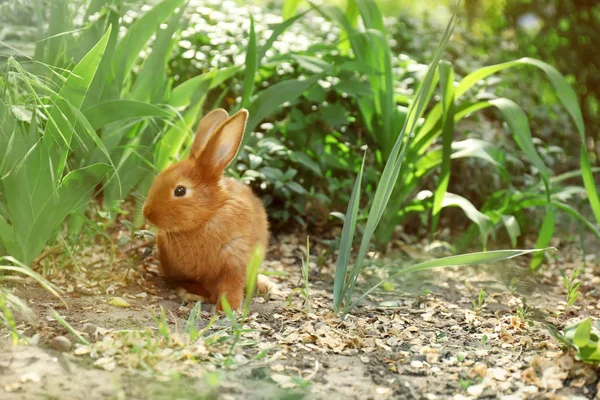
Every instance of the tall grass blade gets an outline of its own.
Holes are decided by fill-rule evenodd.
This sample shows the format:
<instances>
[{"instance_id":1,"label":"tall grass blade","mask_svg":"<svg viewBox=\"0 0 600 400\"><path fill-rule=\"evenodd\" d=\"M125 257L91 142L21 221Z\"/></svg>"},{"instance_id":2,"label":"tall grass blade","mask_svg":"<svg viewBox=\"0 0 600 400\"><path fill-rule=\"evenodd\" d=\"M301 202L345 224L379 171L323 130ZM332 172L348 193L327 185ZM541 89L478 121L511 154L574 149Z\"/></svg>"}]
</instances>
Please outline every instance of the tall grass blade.
<instances>
[{"instance_id":1,"label":"tall grass blade","mask_svg":"<svg viewBox=\"0 0 600 400\"><path fill-rule=\"evenodd\" d=\"M366 155L366 151L361 166L353 187L345 217L336 264L333 293L333 303L334 311L338 312L343 300L343 288L346 284L346 273L352 248L356 227L357 218L359 207L359 195L361 192L361 185Z\"/></svg>"},{"instance_id":2,"label":"tall grass blade","mask_svg":"<svg viewBox=\"0 0 600 400\"><path fill-rule=\"evenodd\" d=\"M56 177L61 177L64 170L69 152L65 149L69 149L71 145L71 141L74 131L69 126L68 117L70 113L70 107L77 109L81 107L88 89L94 77L104 53L111 31L110 27L103 37L77 65L73 70L60 90L58 95L54 99L58 106L54 107L51 112L44 134L45 141L50 148L51 163L55 166L54 173ZM57 144L60 148L57 155L53 149Z\"/></svg>"},{"instance_id":3,"label":"tall grass blade","mask_svg":"<svg viewBox=\"0 0 600 400\"><path fill-rule=\"evenodd\" d=\"M349 310L353 308L367 296L384 283L399 276L411 273L437 268L473 265L491 263L512 258L523 255L534 253L543 252L547 250L552 250L553 248L545 249L519 250L502 250L472 253L446 257L417 264L403 269L378 283L362 294L346 308Z\"/></svg>"},{"instance_id":4,"label":"tall grass blade","mask_svg":"<svg viewBox=\"0 0 600 400\"><path fill-rule=\"evenodd\" d=\"M258 274L264 258L265 251L261 246L257 246L253 251L250 259L247 266L246 271L246 293L244 302L243 307L243 315L244 317L248 315L252 301L256 291L257 281Z\"/></svg>"},{"instance_id":5,"label":"tall grass blade","mask_svg":"<svg viewBox=\"0 0 600 400\"><path fill-rule=\"evenodd\" d=\"M106 164L94 164L68 173L63 179L57 190L57 195L49 197L45 205L27 233L23 245L26 249L26 263L29 263L33 257L41 252L46 242L69 214L88 202L95 187L112 168Z\"/></svg>"},{"instance_id":6,"label":"tall grass blade","mask_svg":"<svg viewBox=\"0 0 600 400\"><path fill-rule=\"evenodd\" d=\"M167 23L167 28L158 30L157 37L152 46L152 52L142 66L142 69L137 76L130 95L131 99L153 103L157 103L162 101L166 91L167 81L167 69L168 61L174 42L173 36L178 29L180 20L185 8L181 7L179 12L173 15Z\"/></svg>"},{"instance_id":7,"label":"tall grass blade","mask_svg":"<svg viewBox=\"0 0 600 400\"><path fill-rule=\"evenodd\" d=\"M89 346L89 342L80 334L68 323L53 309L51 309L51 314L54 319L61 325L81 343Z\"/></svg>"},{"instance_id":8,"label":"tall grass blade","mask_svg":"<svg viewBox=\"0 0 600 400\"><path fill-rule=\"evenodd\" d=\"M404 125L398 136L385 166L372 202L357 257L348 279L343 286L341 295L345 302L344 315L348 312L355 286L370 242L391 196L399 174L405 154L407 144L414 131L417 121L424 111L428 97L431 91L439 61L448 41L455 22L456 11L449 22L442 38L434 54L433 59L409 109ZM346 218L344 224L355 225L357 220ZM409 135L408 140L404 141L405 135ZM349 24L346 20L343 24Z\"/></svg>"},{"instance_id":9,"label":"tall grass blade","mask_svg":"<svg viewBox=\"0 0 600 400\"><path fill-rule=\"evenodd\" d=\"M555 218L554 214L550 201L550 173L545 164L539 155L534 145L533 140L526 115L518 105L510 100L502 98L490 100L491 104L497 107L501 112L514 137L515 141L530 161L539 171L545 186L548 203L547 213L537 238L536 245L537 248L544 248L548 246L553 235ZM532 260L531 269L538 269L545 256L541 253L536 253Z\"/></svg>"},{"instance_id":10,"label":"tall grass blade","mask_svg":"<svg viewBox=\"0 0 600 400\"><path fill-rule=\"evenodd\" d=\"M352 0L357 6L360 12L360 15L366 28L369 29L373 29L377 30L383 34L383 36L387 34L384 23L383 17L377 4L374 0Z\"/></svg>"},{"instance_id":11,"label":"tall grass blade","mask_svg":"<svg viewBox=\"0 0 600 400\"><path fill-rule=\"evenodd\" d=\"M148 118L152 117L157 118L171 118L175 116L174 112L170 110L166 110L157 106L143 102L131 100L113 100L97 104L82 112L92 128L96 130L100 129L112 123L131 119Z\"/></svg>"},{"instance_id":12,"label":"tall grass blade","mask_svg":"<svg viewBox=\"0 0 600 400\"><path fill-rule=\"evenodd\" d=\"M243 84L241 108L247 108L250 103L252 93L254 88L255 80L255 75L257 71L258 65L257 44L256 39L254 19L250 15L250 27L248 48L247 49L245 63L245 75Z\"/></svg>"},{"instance_id":13,"label":"tall grass blade","mask_svg":"<svg viewBox=\"0 0 600 400\"><path fill-rule=\"evenodd\" d=\"M545 243L548 244L553 236L555 224L555 216L554 209L552 203L549 203L546 208L546 214L541 227L540 232L536 241L536 245ZM531 270L537 270L541 265L544 259L544 252L534 254L531 262L530 267Z\"/></svg>"},{"instance_id":14,"label":"tall grass blade","mask_svg":"<svg viewBox=\"0 0 600 400\"><path fill-rule=\"evenodd\" d=\"M296 14L297 9L302 0L285 0L283 6L282 12L282 16L284 20L288 19L292 17Z\"/></svg>"},{"instance_id":15,"label":"tall grass blade","mask_svg":"<svg viewBox=\"0 0 600 400\"><path fill-rule=\"evenodd\" d=\"M164 0L156 5L133 23L128 29L126 34L118 43L114 53L111 71L112 78L108 81L115 81L118 86L122 85L125 78L131 70L140 52L154 33L158 31L160 24L174 12L179 7L184 3L184 0Z\"/></svg>"},{"instance_id":16,"label":"tall grass blade","mask_svg":"<svg viewBox=\"0 0 600 400\"><path fill-rule=\"evenodd\" d=\"M267 40L263 45L258 48L257 55L257 67L259 67L266 55L267 51L271 48L273 44L282 33L286 30L296 21L301 18L305 15L312 10L308 10L304 12L293 16L286 17L285 14L283 17L284 21L274 27L271 34Z\"/></svg>"},{"instance_id":17,"label":"tall grass blade","mask_svg":"<svg viewBox=\"0 0 600 400\"><path fill-rule=\"evenodd\" d=\"M234 76L240 69L238 66L233 66L217 70L213 70L197 76L186 81L181 84L174 89L168 102L169 105L176 108L189 106L191 104L195 104L204 95L206 91L215 87Z\"/></svg>"},{"instance_id":18,"label":"tall grass blade","mask_svg":"<svg viewBox=\"0 0 600 400\"><path fill-rule=\"evenodd\" d=\"M567 204L554 200L553 199L552 205L556 208L561 210L565 212L574 219L578 220L580 222L584 225L593 233L596 238L600 241L600 231L594 224L590 222L581 214L576 210Z\"/></svg>"},{"instance_id":19,"label":"tall grass blade","mask_svg":"<svg viewBox=\"0 0 600 400\"><path fill-rule=\"evenodd\" d=\"M33 270L23 263L11 256L2 256L0 259L0 263L11 263L8 265L4 265L0 264L0 271L5 272L13 272L21 274L28 276L32 278L46 290L53 295L59 299L60 299L63 304L66 305L65 301L61 296L58 288L53 284L47 280L42 276Z\"/></svg>"},{"instance_id":20,"label":"tall grass blade","mask_svg":"<svg viewBox=\"0 0 600 400\"><path fill-rule=\"evenodd\" d=\"M442 96L443 112L443 131L442 136L443 140L442 151L442 159L440 177L436 190L434 192L434 197L432 211L432 222L431 229L432 235L435 231L439 220L442 203L448 187L450 178L450 163L452 148L452 144L454 137L454 120L455 116L454 93L454 73L452 64L445 62L440 62L439 68L440 82L440 88Z\"/></svg>"}]
</instances>

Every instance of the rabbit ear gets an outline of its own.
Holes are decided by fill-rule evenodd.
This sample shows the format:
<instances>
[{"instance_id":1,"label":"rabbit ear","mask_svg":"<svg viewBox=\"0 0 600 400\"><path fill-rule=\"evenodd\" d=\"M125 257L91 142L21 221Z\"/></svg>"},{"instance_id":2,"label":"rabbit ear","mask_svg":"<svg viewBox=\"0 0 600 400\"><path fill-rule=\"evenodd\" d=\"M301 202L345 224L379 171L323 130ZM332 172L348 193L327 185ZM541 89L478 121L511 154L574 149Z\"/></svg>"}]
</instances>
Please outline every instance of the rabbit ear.
<instances>
[{"instance_id":1,"label":"rabbit ear","mask_svg":"<svg viewBox=\"0 0 600 400\"><path fill-rule=\"evenodd\" d=\"M200 159L203 169L210 171L219 176L233 159L237 152L241 144L248 116L248 110L242 109L222 123L211 137L202 154Z\"/></svg>"},{"instance_id":2,"label":"rabbit ear","mask_svg":"<svg viewBox=\"0 0 600 400\"><path fill-rule=\"evenodd\" d=\"M224 109L220 108L212 111L203 117L199 123L190 152L189 158L199 158L207 144L215 129L229 117L227 113Z\"/></svg>"}]
</instances>

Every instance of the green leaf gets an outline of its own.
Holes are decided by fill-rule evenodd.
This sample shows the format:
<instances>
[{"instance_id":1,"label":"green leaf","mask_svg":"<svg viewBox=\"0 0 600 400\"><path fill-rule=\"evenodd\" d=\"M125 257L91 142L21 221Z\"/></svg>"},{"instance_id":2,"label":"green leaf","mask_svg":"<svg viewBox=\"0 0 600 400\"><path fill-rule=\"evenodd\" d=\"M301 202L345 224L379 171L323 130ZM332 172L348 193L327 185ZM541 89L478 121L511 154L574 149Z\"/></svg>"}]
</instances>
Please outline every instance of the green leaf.
<instances>
[{"instance_id":1,"label":"green leaf","mask_svg":"<svg viewBox=\"0 0 600 400\"><path fill-rule=\"evenodd\" d=\"M587 318L581 322L577 327L573 338L573 342L579 349L583 349L584 347L588 346L590 338L591 330L591 319Z\"/></svg>"},{"instance_id":2,"label":"green leaf","mask_svg":"<svg viewBox=\"0 0 600 400\"><path fill-rule=\"evenodd\" d=\"M552 238L554 232L555 220L553 205L548 203L546 210L546 215L544 219L536 242L536 246L540 244L549 244ZM537 270L541 265L544 259L544 253L538 253L533 256L530 266L530 270Z\"/></svg>"},{"instance_id":3,"label":"green leaf","mask_svg":"<svg viewBox=\"0 0 600 400\"><path fill-rule=\"evenodd\" d=\"M4 217L0 215L0 242L9 254L17 255L21 253L20 247L17 243L12 226L8 223Z\"/></svg>"},{"instance_id":4,"label":"green leaf","mask_svg":"<svg viewBox=\"0 0 600 400\"><path fill-rule=\"evenodd\" d=\"M90 196L98 182L112 169L108 164L94 164L68 173L63 179L57 190L57 194L56 198L50 197L41 211L39 217L35 220L33 225L25 242L28 249L28 256L26 263L31 262L33 256L39 254L46 242L57 228L66 218L70 213L78 209L89 200Z\"/></svg>"},{"instance_id":5,"label":"green leaf","mask_svg":"<svg viewBox=\"0 0 600 400\"><path fill-rule=\"evenodd\" d=\"M516 142L524 153L529 161L537 168L548 188L549 184L550 174L546 166L536 150L532 137L527 117L521 108L517 104L510 100L505 98L498 98L490 101L490 103L498 108L501 112L511 132L514 136Z\"/></svg>"},{"instance_id":6,"label":"green leaf","mask_svg":"<svg viewBox=\"0 0 600 400\"><path fill-rule=\"evenodd\" d=\"M176 31L179 27L179 22L186 7L181 7L179 12L173 15L168 22L167 28L158 30L157 37L152 46L152 51L143 64L141 70L137 75L131 94L131 99L141 101L156 103L162 101L165 93L168 60L174 43L173 36Z\"/></svg>"},{"instance_id":7,"label":"green leaf","mask_svg":"<svg viewBox=\"0 0 600 400\"><path fill-rule=\"evenodd\" d=\"M570 216L575 219L580 221L590 232L594 234L600 242L600 231L593 223L589 222L587 218L582 215L576 210L567 204L552 200L552 204L553 206L565 212Z\"/></svg>"},{"instance_id":8,"label":"green leaf","mask_svg":"<svg viewBox=\"0 0 600 400\"><path fill-rule=\"evenodd\" d=\"M342 80L333 87L340 93L345 93L349 96L354 97L368 97L373 95L372 91L371 86L368 82L363 82L356 80Z\"/></svg>"},{"instance_id":9,"label":"green leaf","mask_svg":"<svg viewBox=\"0 0 600 400\"><path fill-rule=\"evenodd\" d=\"M299 66L308 71L312 73L321 73L331 68L330 64L316 57L312 57L308 56L292 54L291 57L293 59L297 62Z\"/></svg>"},{"instance_id":10,"label":"green leaf","mask_svg":"<svg viewBox=\"0 0 600 400\"><path fill-rule=\"evenodd\" d=\"M353 28L357 26L360 13L359 9L354 0L348 0L346 10L344 15L347 25L343 25L344 29L342 29L338 46L339 50L342 55L347 55L351 47L351 44L349 39L354 32Z\"/></svg>"},{"instance_id":11,"label":"green leaf","mask_svg":"<svg viewBox=\"0 0 600 400\"><path fill-rule=\"evenodd\" d=\"M304 195L307 194L307 190L298 183L296 182L291 181L293 182L287 182L285 186L287 187L298 194Z\"/></svg>"},{"instance_id":12,"label":"green leaf","mask_svg":"<svg viewBox=\"0 0 600 400\"><path fill-rule=\"evenodd\" d=\"M544 248L549 244L553 234L555 221L554 214L550 201L550 173L537 151L533 142L527 118L525 114L517 104L507 99L500 98L489 101L500 110L512 133L517 143L528 159L539 171L546 188L546 194L548 201L547 213L536 242L536 248ZM533 258L530 267L533 270L539 269L545 255L538 253Z\"/></svg>"},{"instance_id":13,"label":"green leaf","mask_svg":"<svg viewBox=\"0 0 600 400\"><path fill-rule=\"evenodd\" d=\"M581 142L580 161L583 178L589 201L595 216L596 221L600 226L600 198L594 181L586 145L586 140L584 123L576 93L563 76L553 67L548 64L536 59L528 58L524 58L513 61L482 68L468 75L461 81L456 90L456 97L458 98L478 82L495 73L518 65L530 65L542 70L546 75L556 93L558 98L571 116L579 133Z\"/></svg>"},{"instance_id":14,"label":"green leaf","mask_svg":"<svg viewBox=\"0 0 600 400\"><path fill-rule=\"evenodd\" d=\"M513 248L516 246L517 240L521 233L521 231L517 220L514 216L510 215L502 215L501 220L506 229L510 239Z\"/></svg>"},{"instance_id":15,"label":"green leaf","mask_svg":"<svg viewBox=\"0 0 600 400\"><path fill-rule=\"evenodd\" d=\"M94 130L97 130L111 123L124 120L138 118L147 118L151 117L160 118L167 118L175 116L174 112L162 109L157 106L143 102L131 100L113 100L98 104L84 111L84 115Z\"/></svg>"},{"instance_id":16,"label":"green leaf","mask_svg":"<svg viewBox=\"0 0 600 400\"><path fill-rule=\"evenodd\" d=\"M213 70L190 79L184 82L175 88L168 103L175 108L184 107L196 102L200 98L209 90L219 85L230 78L238 72L240 68L236 66L215 70Z\"/></svg>"},{"instance_id":17,"label":"green leaf","mask_svg":"<svg viewBox=\"0 0 600 400\"><path fill-rule=\"evenodd\" d=\"M177 120L165 133L158 144L155 154L155 161L156 169L160 171L165 168L171 163L175 161L174 157L180 150L187 137L193 135L192 129L193 125L197 120L205 99L204 95L201 100L195 104L183 113L182 118Z\"/></svg>"},{"instance_id":18,"label":"green leaf","mask_svg":"<svg viewBox=\"0 0 600 400\"><path fill-rule=\"evenodd\" d=\"M100 102L105 98L110 98L111 95L117 96L121 89L121 85L114 82L110 85L109 80L115 50L119 37L121 13L117 7L104 8L105 12L97 21L90 24L84 32L77 44L82 51L93 46L106 31L111 27L111 33L103 57L85 98L82 108L86 109ZM91 2L88 11L94 8Z\"/></svg>"},{"instance_id":19,"label":"green leaf","mask_svg":"<svg viewBox=\"0 0 600 400\"><path fill-rule=\"evenodd\" d=\"M319 107L319 114L321 115L321 119L329 126L334 128L338 128L349 123L348 112L338 101L334 103Z\"/></svg>"},{"instance_id":20,"label":"green leaf","mask_svg":"<svg viewBox=\"0 0 600 400\"><path fill-rule=\"evenodd\" d=\"M250 24L249 41L246 53L245 66L245 75L243 84L241 108L247 108L250 103L251 97L254 87L255 81L255 77L258 67L257 47L255 29L254 18L250 15Z\"/></svg>"},{"instance_id":21,"label":"green leaf","mask_svg":"<svg viewBox=\"0 0 600 400\"><path fill-rule=\"evenodd\" d=\"M288 80L277 83L260 92L248 108L249 116L246 127L246 134L253 132L258 125L266 116L274 114L282 104L293 100L302 94L324 75L324 73L314 75L307 79L303 80ZM245 135L244 144L246 140L249 135Z\"/></svg>"},{"instance_id":22,"label":"green leaf","mask_svg":"<svg viewBox=\"0 0 600 400\"><path fill-rule=\"evenodd\" d=\"M493 224L490 218L486 215L477 210L475 206L470 201L463 197L446 191L444 195L441 206L443 208L453 206L460 207L468 218L478 226L480 232L483 248L485 249L489 234L493 228Z\"/></svg>"},{"instance_id":23,"label":"green leaf","mask_svg":"<svg viewBox=\"0 0 600 400\"><path fill-rule=\"evenodd\" d=\"M303 0L285 0L284 3L282 11L282 16L284 20L286 20L292 17L296 13L298 6L301 2Z\"/></svg>"},{"instance_id":24,"label":"green leaf","mask_svg":"<svg viewBox=\"0 0 600 400\"><path fill-rule=\"evenodd\" d=\"M583 140L580 155L580 161L583 179L589 201L596 219L597 224L600 225L600 201L596 187L596 184L594 180L593 175L585 140Z\"/></svg>"},{"instance_id":25,"label":"green leaf","mask_svg":"<svg viewBox=\"0 0 600 400\"><path fill-rule=\"evenodd\" d=\"M125 35L119 42L116 47L111 70L112 74L112 80L115 80L120 87L131 70L141 51L153 34L158 31L159 26L163 22L179 7L184 3L184 0L164 0L142 16L129 26Z\"/></svg>"},{"instance_id":26,"label":"green leaf","mask_svg":"<svg viewBox=\"0 0 600 400\"><path fill-rule=\"evenodd\" d=\"M290 154L290 158L295 162L305 167L311 171L315 174L320 177L322 176L322 172L320 166L314 161L312 159L309 155L304 152L300 151L295 151Z\"/></svg>"},{"instance_id":27,"label":"green leaf","mask_svg":"<svg viewBox=\"0 0 600 400\"><path fill-rule=\"evenodd\" d=\"M70 147L74 131L69 122L70 108L79 109L81 106L103 56L111 31L110 27L103 37L77 65L69 76L57 95L53 99L55 104L50 113L48 121L45 128L44 137L49 147L50 161L51 165L55 166L53 171L56 178L60 178L64 170L69 152L63 149ZM54 149L58 145L60 149Z\"/></svg>"},{"instance_id":28,"label":"green leaf","mask_svg":"<svg viewBox=\"0 0 600 400\"><path fill-rule=\"evenodd\" d=\"M94 77L104 53L109 38L111 33L111 28L109 28L100 40L84 57L75 67L59 91L59 96L66 100L74 107L79 109L83 103L89 87Z\"/></svg>"}]
</instances>

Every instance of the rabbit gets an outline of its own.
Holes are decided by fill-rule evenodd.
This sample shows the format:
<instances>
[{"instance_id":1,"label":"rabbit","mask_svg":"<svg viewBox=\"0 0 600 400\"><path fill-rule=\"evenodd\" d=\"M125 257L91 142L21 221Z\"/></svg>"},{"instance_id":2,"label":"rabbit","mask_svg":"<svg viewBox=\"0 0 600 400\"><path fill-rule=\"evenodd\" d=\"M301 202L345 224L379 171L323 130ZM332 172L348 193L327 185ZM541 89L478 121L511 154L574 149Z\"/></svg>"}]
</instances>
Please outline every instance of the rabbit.
<instances>
[{"instance_id":1,"label":"rabbit","mask_svg":"<svg viewBox=\"0 0 600 400\"><path fill-rule=\"evenodd\" d=\"M200 122L187 158L170 166L155 177L142 210L146 220L157 228L156 240L161 274L178 286L178 294L184 291L216 304L217 311L222 311L221 296L225 297L232 309L239 309L242 305L246 281L246 266L256 246L260 246L266 251L269 239L269 225L266 211L262 202L246 184L223 176L224 171L236 154L240 146L249 112L243 108L230 118L225 110L217 109L204 116ZM260 275L257 284L259 291L271 290L275 285L266 278Z\"/></svg>"}]
</instances>

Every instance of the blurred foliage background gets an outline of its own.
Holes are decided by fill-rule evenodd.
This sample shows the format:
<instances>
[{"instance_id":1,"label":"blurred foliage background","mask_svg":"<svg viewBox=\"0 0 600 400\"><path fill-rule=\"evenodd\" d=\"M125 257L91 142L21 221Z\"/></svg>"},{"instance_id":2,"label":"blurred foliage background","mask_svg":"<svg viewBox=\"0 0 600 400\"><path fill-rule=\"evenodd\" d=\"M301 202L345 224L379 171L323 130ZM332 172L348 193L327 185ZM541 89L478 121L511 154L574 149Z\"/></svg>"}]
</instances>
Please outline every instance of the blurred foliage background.
<instances>
[{"instance_id":1,"label":"blurred foliage background","mask_svg":"<svg viewBox=\"0 0 600 400\"><path fill-rule=\"evenodd\" d=\"M246 105L260 117L247 135L244 148L230 172L254 187L267 206L274 229L302 228L322 232L341 223L367 145L361 204L370 204L396 135L453 12L454 2L443 0L426 1L376 0L384 21L359 19L356 7L344 0L321 2L316 10L305 0L243 2L212 0L169 1L99 0L0 0L0 61L4 69L4 103L25 131L35 126L29 112L49 102L35 98L39 86L27 90L18 85L33 78L51 99L58 72L72 68L104 33L109 21L118 23L106 49L113 52L111 41L123 37L154 6L173 4L136 55L117 54L131 64L117 86L98 91L96 98L85 97L80 124L96 128L93 112L106 107L105 101L143 101L158 108L131 111L126 133L120 121L95 129L104 146L87 155L69 155L65 173L102 162L124 174L125 186L117 186L115 177L105 177L100 202L91 209L78 205L71 215L69 234L73 238L88 225L102 228L124 211L121 204L132 195L139 205L155 171L184 156L194 125L201 114L220 106L230 111ZM530 154L519 150L514 131L499 109L488 107L461 117L451 132L453 153L444 211L438 225L433 196L445 172L441 129L422 149L408 154L390 215L384 215L385 227L378 244L386 243L397 226L416 236L426 236L430 231L464 233L462 243L469 243L476 234L486 237L499 231L501 243L524 244L525 234L538 232L550 194L542 201L540 164L532 165ZM460 18L443 58L451 63L454 84L481 67L531 56L556 67L575 89L587 129L587 146L592 166L598 163L600 67L600 5L591 0L464 0L458 12ZM581 211L576 225L592 215L577 174L560 175L579 168L579 134L555 89L540 70L519 66L477 81L457 107L508 97L519 104L532 131L532 147L552 176L567 183L567 188L552 188L552 195ZM389 88L380 86L381 74L358 56L356 42L351 47L333 9L343 12L366 39L375 29L385 36L381 54L389 54ZM425 121L446 94L438 87L425 111ZM6 187L0 190L0 213L11 226L6 204ZM390 101L397 110L387 114L380 102ZM149 76L150 65L158 66L159 81ZM11 55L24 72L8 62ZM252 57L257 57L256 71L252 72ZM95 135L81 141L90 145Z\"/></svg>"}]
</instances>

